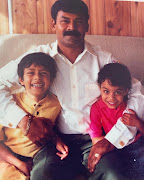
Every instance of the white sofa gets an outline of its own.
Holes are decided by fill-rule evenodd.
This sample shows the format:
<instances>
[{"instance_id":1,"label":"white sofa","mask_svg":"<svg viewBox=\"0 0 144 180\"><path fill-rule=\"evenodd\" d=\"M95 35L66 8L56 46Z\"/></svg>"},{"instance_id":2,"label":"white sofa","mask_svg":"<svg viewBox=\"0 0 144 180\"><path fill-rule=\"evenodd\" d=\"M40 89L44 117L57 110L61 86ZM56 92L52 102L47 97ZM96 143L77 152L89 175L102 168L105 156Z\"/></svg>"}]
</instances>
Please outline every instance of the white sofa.
<instances>
[{"instance_id":1,"label":"white sofa","mask_svg":"<svg viewBox=\"0 0 144 180\"><path fill-rule=\"evenodd\" d=\"M98 45L104 49L112 53L118 60L122 62L128 66L130 71L132 74L132 76L140 80L143 85L144 85L144 38L132 37L113 36L97 35L86 35L86 40L91 43L93 44L97 44ZM56 35L54 34L30 34L26 35L22 34L16 34L14 35L1 35L0 38L0 67L4 66L5 64L14 59L15 59L31 48L35 47L41 44L45 44L50 43L56 40Z\"/></svg>"}]
</instances>

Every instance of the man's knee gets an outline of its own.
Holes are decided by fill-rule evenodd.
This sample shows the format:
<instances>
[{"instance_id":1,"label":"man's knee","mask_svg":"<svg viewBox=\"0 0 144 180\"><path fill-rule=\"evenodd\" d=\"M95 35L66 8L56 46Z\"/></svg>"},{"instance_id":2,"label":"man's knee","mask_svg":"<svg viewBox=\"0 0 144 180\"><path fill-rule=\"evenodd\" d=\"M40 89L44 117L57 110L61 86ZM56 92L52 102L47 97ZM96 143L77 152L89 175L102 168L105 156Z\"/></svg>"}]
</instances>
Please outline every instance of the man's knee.
<instances>
[{"instance_id":1,"label":"man's knee","mask_svg":"<svg viewBox=\"0 0 144 180\"><path fill-rule=\"evenodd\" d=\"M95 171L91 174L90 175L89 180L126 180L126 178L122 177L121 172L120 174L120 169L122 166L121 162L118 159L116 154L114 153L110 153L102 157L98 164L96 166Z\"/></svg>"}]
</instances>

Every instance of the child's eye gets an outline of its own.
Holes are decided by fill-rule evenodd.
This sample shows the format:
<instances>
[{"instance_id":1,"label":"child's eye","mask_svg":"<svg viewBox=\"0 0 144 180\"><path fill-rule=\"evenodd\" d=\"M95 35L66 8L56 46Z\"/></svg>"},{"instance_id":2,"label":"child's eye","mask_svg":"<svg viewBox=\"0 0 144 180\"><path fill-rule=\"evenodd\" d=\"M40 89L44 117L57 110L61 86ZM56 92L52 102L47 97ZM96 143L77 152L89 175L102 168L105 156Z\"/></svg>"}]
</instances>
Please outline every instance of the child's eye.
<instances>
[{"instance_id":1,"label":"child's eye","mask_svg":"<svg viewBox=\"0 0 144 180\"><path fill-rule=\"evenodd\" d=\"M107 94L110 92L108 90L104 90L104 93Z\"/></svg>"},{"instance_id":2,"label":"child's eye","mask_svg":"<svg viewBox=\"0 0 144 180\"><path fill-rule=\"evenodd\" d=\"M116 91L115 94L117 95L121 95L122 92L120 91Z\"/></svg>"},{"instance_id":3,"label":"child's eye","mask_svg":"<svg viewBox=\"0 0 144 180\"><path fill-rule=\"evenodd\" d=\"M41 75L46 75L47 77L48 73L46 72L41 72Z\"/></svg>"},{"instance_id":4,"label":"child's eye","mask_svg":"<svg viewBox=\"0 0 144 180\"><path fill-rule=\"evenodd\" d=\"M31 71L29 72L27 72L27 74L32 75L35 73Z\"/></svg>"}]
</instances>

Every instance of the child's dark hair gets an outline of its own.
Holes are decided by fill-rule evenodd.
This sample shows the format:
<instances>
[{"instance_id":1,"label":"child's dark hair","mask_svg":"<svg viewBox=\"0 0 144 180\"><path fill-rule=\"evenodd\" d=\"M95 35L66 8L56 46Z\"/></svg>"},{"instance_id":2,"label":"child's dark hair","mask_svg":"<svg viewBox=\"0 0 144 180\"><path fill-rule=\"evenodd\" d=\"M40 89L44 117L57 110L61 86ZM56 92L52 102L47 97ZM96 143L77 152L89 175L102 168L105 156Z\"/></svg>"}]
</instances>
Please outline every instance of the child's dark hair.
<instances>
[{"instance_id":1,"label":"child's dark hair","mask_svg":"<svg viewBox=\"0 0 144 180\"><path fill-rule=\"evenodd\" d=\"M88 8L86 4L81 0L57 0L53 5L51 9L51 15L52 17L55 21L56 23L56 20L58 12L62 10L64 12L76 14L81 14L86 18L87 22L89 18Z\"/></svg>"},{"instance_id":2,"label":"child's dark hair","mask_svg":"<svg viewBox=\"0 0 144 180\"><path fill-rule=\"evenodd\" d=\"M131 89L131 75L128 69L125 65L118 63L109 63L111 64L106 64L100 71L98 74L98 82L100 85L106 80L108 80L111 85L113 86L117 86L122 87L129 90Z\"/></svg>"},{"instance_id":3,"label":"child's dark hair","mask_svg":"<svg viewBox=\"0 0 144 180\"><path fill-rule=\"evenodd\" d=\"M36 53L33 53L29 54L22 58L22 59L18 65L18 76L23 79L24 71L24 69L30 67L33 63L36 66L40 65L44 67L50 74L50 80L53 81L53 80L56 76L56 64L54 59L47 54L40 52Z\"/></svg>"}]
</instances>

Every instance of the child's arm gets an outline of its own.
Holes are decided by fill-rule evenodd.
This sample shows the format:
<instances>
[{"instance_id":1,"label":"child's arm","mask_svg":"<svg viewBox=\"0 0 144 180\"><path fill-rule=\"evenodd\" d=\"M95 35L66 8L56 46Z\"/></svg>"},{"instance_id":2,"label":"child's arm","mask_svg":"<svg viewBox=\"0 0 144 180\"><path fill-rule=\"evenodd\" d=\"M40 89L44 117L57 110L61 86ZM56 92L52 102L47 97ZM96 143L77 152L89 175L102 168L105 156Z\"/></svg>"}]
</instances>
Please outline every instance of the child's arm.
<instances>
[{"instance_id":1,"label":"child's arm","mask_svg":"<svg viewBox=\"0 0 144 180\"><path fill-rule=\"evenodd\" d=\"M122 121L125 125L137 127L141 134L144 135L144 122L139 119L137 115L134 111L129 109L130 115L129 113L125 113L122 117L121 121L122 119Z\"/></svg>"},{"instance_id":2,"label":"child's arm","mask_svg":"<svg viewBox=\"0 0 144 180\"><path fill-rule=\"evenodd\" d=\"M13 155L10 151L6 145L5 147L5 145L1 140L0 145L0 159L7 162L8 163L13 165L17 168L23 173L27 176L31 175L30 174L31 168L32 167L31 165L20 160Z\"/></svg>"}]
</instances>

